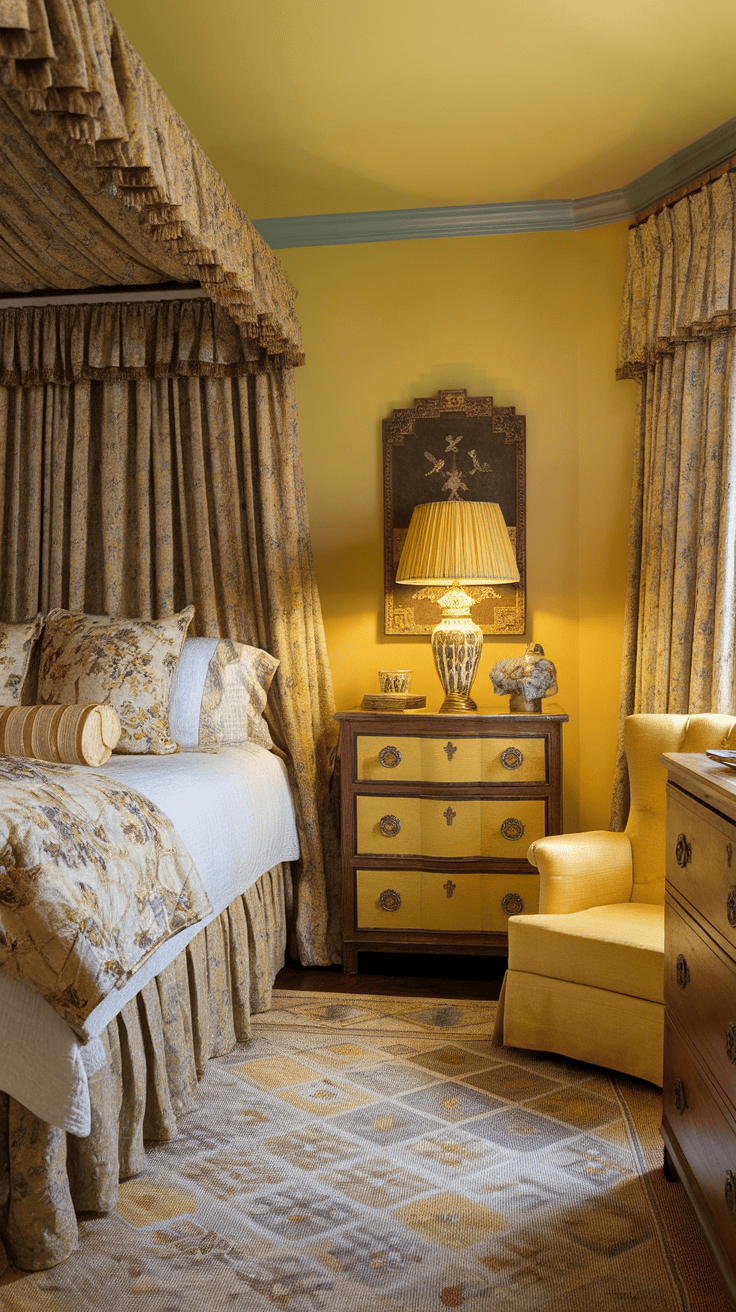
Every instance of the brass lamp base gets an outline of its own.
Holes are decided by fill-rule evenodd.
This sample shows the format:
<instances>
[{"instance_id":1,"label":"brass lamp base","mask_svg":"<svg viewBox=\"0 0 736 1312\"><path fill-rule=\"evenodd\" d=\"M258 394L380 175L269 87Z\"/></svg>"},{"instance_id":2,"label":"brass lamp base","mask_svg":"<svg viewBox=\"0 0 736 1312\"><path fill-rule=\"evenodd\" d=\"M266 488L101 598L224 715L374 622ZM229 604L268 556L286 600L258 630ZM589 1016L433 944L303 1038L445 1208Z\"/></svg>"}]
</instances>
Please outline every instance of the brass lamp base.
<instances>
[{"instance_id":1,"label":"brass lamp base","mask_svg":"<svg viewBox=\"0 0 736 1312\"><path fill-rule=\"evenodd\" d=\"M469 695L478 669L483 649L483 634L481 628L472 620L469 609L474 599L461 590L458 584L454 584L448 593L439 600L444 615L431 634L431 643L436 668L445 693L445 698L440 708L440 713L470 713L477 710L477 704Z\"/></svg>"}]
</instances>

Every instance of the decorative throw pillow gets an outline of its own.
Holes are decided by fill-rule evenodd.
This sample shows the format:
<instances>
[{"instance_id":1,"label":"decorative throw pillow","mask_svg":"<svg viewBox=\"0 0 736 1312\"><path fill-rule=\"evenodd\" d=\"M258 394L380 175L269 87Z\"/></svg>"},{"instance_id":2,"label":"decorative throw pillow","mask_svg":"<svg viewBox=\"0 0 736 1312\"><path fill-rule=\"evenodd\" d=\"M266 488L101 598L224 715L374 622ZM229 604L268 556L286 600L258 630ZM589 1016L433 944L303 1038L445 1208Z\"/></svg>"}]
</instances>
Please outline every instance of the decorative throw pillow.
<instances>
[{"instance_id":1,"label":"decorative throw pillow","mask_svg":"<svg viewBox=\"0 0 736 1312\"><path fill-rule=\"evenodd\" d=\"M19 624L8 624L0 623L0 705L17 705L21 703L27 673L29 669L34 642L41 632L43 621L39 614L33 619Z\"/></svg>"},{"instance_id":2,"label":"decorative throw pillow","mask_svg":"<svg viewBox=\"0 0 736 1312\"><path fill-rule=\"evenodd\" d=\"M120 722L116 712L109 704L91 705L85 704L63 705L44 704L40 705L7 707L0 710L0 753L45 761L94 766L99 766L108 760L120 737Z\"/></svg>"},{"instance_id":3,"label":"decorative throw pillow","mask_svg":"<svg viewBox=\"0 0 736 1312\"><path fill-rule=\"evenodd\" d=\"M270 750L273 745L266 721L263 717L269 688L279 664L278 660L263 650L230 640L188 638L184 644L172 685L169 707L170 731L183 747L235 745L250 740Z\"/></svg>"},{"instance_id":4,"label":"decorative throw pillow","mask_svg":"<svg viewBox=\"0 0 736 1312\"><path fill-rule=\"evenodd\" d=\"M171 738L167 713L171 683L194 607L190 605L178 614L157 620L146 620L76 614L57 608L46 617L40 662L38 700L43 703L106 702L116 710L121 723L121 734L115 751L129 754L169 754L178 751L178 743Z\"/></svg>"}]
</instances>

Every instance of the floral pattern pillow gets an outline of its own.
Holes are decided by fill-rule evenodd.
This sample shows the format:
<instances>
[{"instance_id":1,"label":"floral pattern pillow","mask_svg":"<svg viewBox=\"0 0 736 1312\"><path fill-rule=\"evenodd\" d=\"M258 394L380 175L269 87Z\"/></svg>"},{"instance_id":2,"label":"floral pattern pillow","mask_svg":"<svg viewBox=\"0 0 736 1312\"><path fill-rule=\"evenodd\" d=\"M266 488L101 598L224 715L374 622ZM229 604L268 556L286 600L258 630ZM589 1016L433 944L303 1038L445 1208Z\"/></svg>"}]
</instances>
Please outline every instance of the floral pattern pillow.
<instances>
[{"instance_id":1,"label":"floral pattern pillow","mask_svg":"<svg viewBox=\"0 0 736 1312\"><path fill-rule=\"evenodd\" d=\"M273 746L267 723L263 717L269 688L279 664L278 660L263 650L230 640L220 640L209 664L202 697L199 725L199 745L239 744L248 741L254 742L270 750Z\"/></svg>"},{"instance_id":2,"label":"floral pattern pillow","mask_svg":"<svg viewBox=\"0 0 736 1312\"><path fill-rule=\"evenodd\" d=\"M25 681L29 667L34 643L41 631L43 621L40 615L26 622L15 624L0 623L0 705L4 706L21 704Z\"/></svg>"},{"instance_id":3,"label":"floral pattern pillow","mask_svg":"<svg viewBox=\"0 0 736 1312\"><path fill-rule=\"evenodd\" d=\"M42 703L108 703L116 710L120 720L121 734L115 751L129 754L170 754L178 750L178 744L171 738L168 717L168 704L171 683L194 607L190 605L178 614L157 620L124 619L73 613L60 609L50 612L45 621L39 676L38 701Z\"/></svg>"}]
</instances>

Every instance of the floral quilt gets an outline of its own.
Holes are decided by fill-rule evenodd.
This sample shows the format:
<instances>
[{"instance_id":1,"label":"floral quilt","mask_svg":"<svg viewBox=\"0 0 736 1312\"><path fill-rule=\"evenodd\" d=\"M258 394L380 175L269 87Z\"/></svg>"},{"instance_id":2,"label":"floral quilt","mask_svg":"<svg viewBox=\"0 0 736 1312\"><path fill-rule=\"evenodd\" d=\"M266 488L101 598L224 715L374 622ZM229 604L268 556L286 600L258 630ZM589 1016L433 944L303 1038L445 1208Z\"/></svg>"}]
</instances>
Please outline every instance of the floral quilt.
<instances>
[{"instance_id":1,"label":"floral quilt","mask_svg":"<svg viewBox=\"0 0 736 1312\"><path fill-rule=\"evenodd\" d=\"M0 968L20 977L42 994L82 1039L86 1039L85 1021L111 990L121 986L161 943L212 910L194 863L171 821L146 797L90 769L0 755Z\"/></svg>"}]
</instances>

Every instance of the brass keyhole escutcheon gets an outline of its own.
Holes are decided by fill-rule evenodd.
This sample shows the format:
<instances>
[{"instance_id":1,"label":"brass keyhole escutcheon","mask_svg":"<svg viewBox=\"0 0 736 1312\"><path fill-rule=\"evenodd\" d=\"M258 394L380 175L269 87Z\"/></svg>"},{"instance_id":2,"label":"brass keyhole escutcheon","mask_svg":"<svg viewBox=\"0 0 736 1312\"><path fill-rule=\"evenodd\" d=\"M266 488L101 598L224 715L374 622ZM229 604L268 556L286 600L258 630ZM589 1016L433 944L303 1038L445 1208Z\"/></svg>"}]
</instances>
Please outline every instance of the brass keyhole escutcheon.
<instances>
[{"instance_id":1,"label":"brass keyhole escutcheon","mask_svg":"<svg viewBox=\"0 0 736 1312\"><path fill-rule=\"evenodd\" d=\"M726 1036L726 1053L730 1063L736 1065L736 1025L733 1020L730 1020L727 1027Z\"/></svg>"},{"instance_id":2,"label":"brass keyhole escutcheon","mask_svg":"<svg viewBox=\"0 0 736 1312\"><path fill-rule=\"evenodd\" d=\"M690 981L690 974L686 959L683 954L678 954L676 961L676 981L679 988L683 991L686 989Z\"/></svg>"},{"instance_id":3,"label":"brass keyhole escutcheon","mask_svg":"<svg viewBox=\"0 0 736 1312\"><path fill-rule=\"evenodd\" d=\"M678 834L675 852L675 855L678 866L685 868L692 859L692 851L691 844L688 842L685 833Z\"/></svg>"},{"instance_id":4,"label":"brass keyhole escutcheon","mask_svg":"<svg viewBox=\"0 0 736 1312\"><path fill-rule=\"evenodd\" d=\"M517 915L523 912L523 898L517 893L512 893L505 894L501 901L501 905L502 909L507 916Z\"/></svg>"},{"instance_id":5,"label":"brass keyhole escutcheon","mask_svg":"<svg viewBox=\"0 0 736 1312\"><path fill-rule=\"evenodd\" d=\"M457 886L449 878L443 886L443 888L445 891L448 899L452 897Z\"/></svg>"},{"instance_id":6,"label":"brass keyhole escutcheon","mask_svg":"<svg viewBox=\"0 0 736 1312\"><path fill-rule=\"evenodd\" d=\"M728 923L732 928L736 928L736 885L732 885L729 890L726 903L726 911Z\"/></svg>"},{"instance_id":7,"label":"brass keyhole escutcheon","mask_svg":"<svg viewBox=\"0 0 736 1312\"><path fill-rule=\"evenodd\" d=\"M390 889L386 889L379 894L379 902L382 909L387 912L395 912L401 907L401 896L396 890Z\"/></svg>"},{"instance_id":8,"label":"brass keyhole escutcheon","mask_svg":"<svg viewBox=\"0 0 736 1312\"><path fill-rule=\"evenodd\" d=\"M448 741L446 745L442 748L446 754L448 762L452 762L454 756L457 751L457 746L452 743L453 742Z\"/></svg>"},{"instance_id":9,"label":"brass keyhole escutcheon","mask_svg":"<svg viewBox=\"0 0 736 1312\"><path fill-rule=\"evenodd\" d=\"M402 755L399 749L392 745L387 745L379 751L378 758L381 765L386 768L395 768L401 763Z\"/></svg>"},{"instance_id":10,"label":"brass keyhole escutcheon","mask_svg":"<svg viewBox=\"0 0 736 1312\"><path fill-rule=\"evenodd\" d=\"M509 770L514 770L519 768L523 763L523 753L516 747L509 746L501 753L500 760L503 767Z\"/></svg>"},{"instance_id":11,"label":"brass keyhole escutcheon","mask_svg":"<svg viewBox=\"0 0 736 1312\"><path fill-rule=\"evenodd\" d=\"M393 815L384 815L379 822L379 827L382 835L389 838L395 837L399 834L401 827L401 823L399 818Z\"/></svg>"},{"instance_id":12,"label":"brass keyhole escutcheon","mask_svg":"<svg viewBox=\"0 0 736 1312\"><path fill-rule=\"evenodd\" d=\"M732 864L733 850L733 845L730 841L726 844L727 862L728 868L730 869Z\"/></svg>"},{"instance_id":13,"label":"brass keyhole escutcheon","mask_svg":"<svg viewBox=\"0 0 736 1312\"><path fill-rule=\"evenodd\" d=\"M681 1079L678 1077L674 1079L673 1090L675 1108L681 1116L688 1106L684 1085Z\"/></svg>"},{"instance_id":14,"label":"brass keyhole escutcheon","mask_svg":"<svg viewBox=\"0 0 736 1312\"><path fill-rule=\"evenodd\" d=\"M500 827L500 831L503 837L510 841L517 841L523 837L525 830L524 824L518 819L513 817L509 817L503 821Z\"/></svg>"},{"instance_id":15,"label":"brass keyhole escutcheon","mask_svg":"<svg viewBox=\"0 0 736 1312\"><path fill-rule=\"evenodd\" d=\"M449 804L447 808L443 813L445 819L448 826L452 826L452 824L457 814L452 808Z\"/></svg>"},{"instance_id":16,"label":"brass keyhole escutcheon","mask_svg":"<svg viewBox=\"0 0 736 1312\"><path fill-rule=\"evenodd\" d=\"M724 1188L725 1199L727 1208L732 1215L736 1215L736 1176L731 1169L726 1171L726 1178Z\"/></svg>"}]
</instances>

